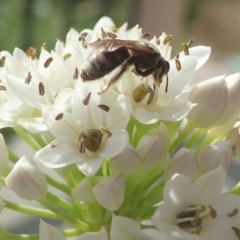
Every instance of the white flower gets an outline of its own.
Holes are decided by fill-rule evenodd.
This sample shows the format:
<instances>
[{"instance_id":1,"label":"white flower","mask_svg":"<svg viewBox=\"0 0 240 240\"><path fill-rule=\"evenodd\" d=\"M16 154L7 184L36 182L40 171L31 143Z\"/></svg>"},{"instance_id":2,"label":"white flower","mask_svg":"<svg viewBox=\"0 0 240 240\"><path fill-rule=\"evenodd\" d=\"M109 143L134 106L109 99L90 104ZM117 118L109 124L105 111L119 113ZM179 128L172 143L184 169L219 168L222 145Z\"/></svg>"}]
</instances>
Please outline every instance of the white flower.
<instances>
[{"instance_id":1,"label":"white flower","mask_svg":"<svg viewBox=\"0 0 240 240\"><path fill-rule=\"evenodd\" d=\"M229 194L221 194L226 175L223 169L220 167L202 176L193 183L186 177L184 175L176 174L167 182L164 191L163 203L159 206L154 215L152 221L158 229L169 234L176 231L186 240L214 239L237 239L236 234L234 238L231 237L235 234L231 227L238 226L240 219L240 200L237 196Z\"/></svg>"},{"instance_id":2,"label":"white flower","mask_svg":"<svg viewBox=\"0 0 240 240\"><path fill-rule=\"evenodd\" d=\"M121 152L125 148L129 141L127 132L125 128L128 122L130 116L130 112L128 100L124 95L117 95L109 91L103 95L98 95L96 90L99 84L90 85L78 82L79 86L72 92L73 99L69 101L68 110L66 105L65 109L60 108L62 105L56 103L64 101L57 100L69 96L64 94L59 94L54 102L57 104L50 107L43 106L43 113L44 119L49 130L56 139L51 143L36 153L35 160L40 162L46 166L52 168L58 168L66 166L70 164L76 163L79 169L86 175L94 175L100 167L104 159L113 157Z\"/></svg>"}]
</instances>

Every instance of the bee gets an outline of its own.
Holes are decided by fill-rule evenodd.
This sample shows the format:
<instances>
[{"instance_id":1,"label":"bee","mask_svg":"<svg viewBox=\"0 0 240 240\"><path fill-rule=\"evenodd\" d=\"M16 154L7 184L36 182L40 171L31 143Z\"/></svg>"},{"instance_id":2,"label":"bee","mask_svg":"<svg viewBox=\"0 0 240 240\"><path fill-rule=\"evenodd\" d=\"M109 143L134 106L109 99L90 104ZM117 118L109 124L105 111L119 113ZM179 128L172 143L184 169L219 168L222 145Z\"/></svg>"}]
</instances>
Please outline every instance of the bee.
<instances>
[{"instance_id":1,"label":"bee","mask_svg":"<svg viewBox=\"0 0 240 240\"><path fill-rule=\"evenodd\" d=\"M148 76L152 74L153 78L153 88L159 87L162 82L162 78L166 75L167 80L166 85L165 91L167 92L168 84L168 74L170 67L169 62L164 59L161 55L159 51L154 45L143 39L138 40L140 41L128 40L121 40L116 38L114 39L100 39L92 43L89 43L88 45L92 51L87 58L81 67L81 73L80 73L82 81L89 81L96 80L103 77L111 72L116 68L120 66L120 68L107 84L99 94L104 92L113 84L118 81L122 74L128 70L132 66L134 67L133 72L137 75L144 77Z\"/></svg>"}]
</instances>

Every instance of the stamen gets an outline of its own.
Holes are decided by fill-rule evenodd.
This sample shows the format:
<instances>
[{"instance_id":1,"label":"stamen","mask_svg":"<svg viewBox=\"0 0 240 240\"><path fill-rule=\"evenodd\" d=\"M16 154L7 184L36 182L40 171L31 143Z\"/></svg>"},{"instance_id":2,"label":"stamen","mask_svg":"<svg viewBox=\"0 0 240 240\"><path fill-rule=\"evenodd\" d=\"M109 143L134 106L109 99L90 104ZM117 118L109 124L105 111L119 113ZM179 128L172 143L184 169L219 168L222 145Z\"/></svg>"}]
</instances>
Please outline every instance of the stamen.
<instances>
[{"instance_id":1,"label":"stamen","mask_svg":"<svg viewBox=\"0 0 240 240\"><path fill-rule=\"evenodd\" d=\"M193 44L193 39L189 39L188 43L186 44L188 48Z\"/></svg>"},{"instance_id":2,"label":"stamen","mask_svg":"<svg viewBox=\"0 0 240 240\"><path fill-rule=\"evenodd\" d=\"M63 56L64 61L65 61L70 57L73 55L70 53L68 53Z\"/></svg>"},{"instance_id":3,"label":"stamen","mask_svg":"<svg viewBox=\"0 0 240 240\"><path fill-rule=\"evenodd\" d=\"M115 35L115 34L111 32L107 32L106 34L109 38L114 39L118 38L117 37L117 35Z\"/></svg>"},{"instance_id":4,"label":"stamen","mask_svg":"<svg viewBox=\"0 0 240 240\"><path fill-rule=\"evenodd\" d=\"M0 67L3 67L5 63L6 57L7 56L3 56L2 58L1 56L0 63Z\"/></svg>"},{"instance_id":5,"label":"stamen","mask_svg":"<svg viewBox=\"0 0 240 240\"><path fill-rule=\"evenodd\" d=\"M179 60L179 53L178 53L175 58L175 64L178 71L182 70L181 69L181 64Z\"/></svg>"},{"instance_id":6,"label":"stamen","mask_svg":"<svg viewBox=\"0 0 240 240\"><path fill-rule=\"evenodd\" d=\"M165 45L171 40L173 36L171 35L169 35L164 39L163 44Z\"/></svg>"},{"instance_id":7,"label":"stamen","mask_svg":"<svg viewBox=\"0 0 240 240\"><path fill-rule=\"evenodd\" d=\"M75 71L73 75L73 80L77 80L79 76L79 71L77 67L76 66Z\"/></svg>"},{"instance_id":8,"label":"stamen","mask_svg":"<svg viewBox=\"0 0 240 240\"><path fill-rule=\"evenodd\" d=\"M227 213L228 218L229 217L232 217L236 215L238 213L238 209L236 208L231 211L232 212Z\"/></svg>"},{"instance_id":9,"label":"stamen","mask_svg":"<svg viewBox=\"0 0 240 240\"><path fill-rule=\"evenodd\" d=\"M141 37L141 39L146 39L152 34L148 32L144 33Z\"/></svg>"},{"instance_id":10,"label":"stamen","mask_svg":"<svg viewBox=\"0 0 240 240\"><path fill-rule=\"evenodd\" d=\"M35 59L37 50L35 48L31 47L30 47L26 50L25 54L26 52L26 55L32 59Z\"/></svg>"},{"instance_id":11,"label":"stamen","mask_svg":"<svg viewBox=\"0 0 240 240\"><path fill-rule=\"evenodd\" d=\"M183 43L182 45L183 49L185 55L189 55L189 52L187 44Z\"/></svg>"},{"instance_id":12,"label":"stamen","mask_svg":"<svg viewBox=\"0 0 240 240\"><path fill-rule=\"evenodd\" d=\"M102 132L104 134L108 136L108 137L112 136L112 134L109 130L104 127L99 127L99 128Z\"/></svg>"},{"instance_id":13,"label":"stamen","mask_svg":"<svg viewBox=\"0 0 240 240\"><path fill-rule=\"evenodd\" d=\"M87 96L82 100L84 101L82 101L85 106L89 104L90 99L91 95L91 92L89 92Z\"/></svg>"},{"instance_id":14,"label":"stamen","mask_svg":"<svg viewBox=\"0 0 240 240\"><path fill-rule=\"evenodd\" d=\"M29 85L31 81L32 77L31 73L29 72L25 80L25 83Z\"/></svg>"},{"instance_id":15,"label":"stamen","mask_svg":"<svg viewBox=\"0 0 240 240\"><path fill-rule=\"evenodd\" d=\"M42 43L41 46L41 48L46 49L47 49L47 43Z\"/></svg>"},{"instance_id":16,"label":"stamen","mask_svg":"<svg viewBox=\"0 0 240 240\"><path fill-rule=\"evenodd\" d=\"M42 82L40 82L39 85L39 92L40 96L43 96L45 94L45 90L44 86Z\"/></svg>"},{"instance_id":17,"label":"stamen","mask_svg":"<svg viewBox=\"0 0 240 240\"><path fill-rule=\"evenodd\" d=\"M53 60L53 59L54 58L50 57L45 61L44 66L46 68L47 68Z\"/></svg>"},{"instance_id":18,"label":"stamen","mask_svg":"<svg viewBox=\"0 0 240 240\"><path fill-rule=\"evenodd\" d=\"M110 109L109 106L103 104L99 104L98 107L107 112L109 112Z\"/></svg>"},{"instance_id":19,"label":"stamen","mask_svg":"<svg viewBox=\"0 0 240 240\"><path fill-rule=\"evenodd\" d=\"M56 121L58 121L62 119L64 114L63 113L59 113L55 118Z\"/></svg>"}]
</instances>

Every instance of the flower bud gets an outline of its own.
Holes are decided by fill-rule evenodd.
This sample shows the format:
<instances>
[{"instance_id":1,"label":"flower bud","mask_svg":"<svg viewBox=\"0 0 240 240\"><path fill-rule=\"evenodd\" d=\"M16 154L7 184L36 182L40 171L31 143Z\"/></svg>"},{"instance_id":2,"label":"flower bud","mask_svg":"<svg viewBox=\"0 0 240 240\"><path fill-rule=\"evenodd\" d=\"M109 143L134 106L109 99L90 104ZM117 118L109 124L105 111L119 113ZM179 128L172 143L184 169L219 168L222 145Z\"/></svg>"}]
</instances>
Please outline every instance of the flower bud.
<instances>
[{"instance_id":1,"label":"flower bud","mask_svg":"<svg viewBox=\"0 0 240 240\"><path fill-rule=\"evenodd\" d=\"M161 169L163 169L166 163L167 158L168 154L164 144L163 143L158 137L145 135L140 140L137 146L137 151L139 155L141 162L141 166L142 170L147 171L154 170L157 166Z\"/></svg>"},{"instance_id":2,"label":"flower bud","mask_svg":"<svg viewBox=\"0 0 240 240\"><path fill-rule=\"evenodd\" d=\"M206 128L210 126L215 123L224 111L227 105L228 91L226 82L223 77L217 77L203 82L194 87L190 93L189 97L189 101L197 104L189 113L187 116L188 120L195 126Z\"/></svg>"},{"instance_id":3,"label":"flower bud","mask_svg":"<svg viewBox=\"0 0 240 240\"><path fill-rule=\"evenodd\" d=\"M164 174L164 178L166 182L167 181L176 173L182 174L186 176L192 180L194 180L199 172L199 168L198 163L193 151L185 148L181 148L172 158L168 164L168 165L165 170Z\"/></svg>"},{"instance_id":4,"label":"flower bud","mask_svg":"<svg viewBox=\"0 0 240 240\"><path fill-rule=\"evenodd\" d=\"M117 175L117 176L106 178L98 184L93 188L93 192L98 202L105 208L111 211L114 211L118 209L121 205L123 203L125 190L125 178L121 175Z\"/></svg>"},{"instance_id":5,"label":"flower bud","mask_svg":"<svg viewBox=\"0 0 240 240\"><path fill-rule=\"evenodd\" d=\"M114 175L119 174L130 174L137 170L140 164L140 160L138 155L136 151L133 147L129 146L127 146L121 153L116 156L112 158L109 164L114 173Z\"/></svg>"},{"instance_id":6,"label":"flower bud","mask_svg":"<svg viewBox=\"0 0 240 240\"><path fill-rule=\"evenodd\" d=\"M40 170L35 163L32 158L27 157L23 156L25 157L20 158L6 178L5 182L6 186L12 190L23 199L32 200L39 200L43 198L46 194L47 192L47 183L44 175Z\"/></svg>"},{"instance_id":7,"label":"flower bud","mask_svg":"<svg viewBox=\"0 0 240 240\"><path fill-rule=\"evenodd\" d=\"M227 174L231 160L231 151L229 142L225 141L224 141L214 144L210 145L203 148L202 148L197 157L200 168L201 175L205 174L216 169L221 165L222 168Z\"/></svg>"}]
</instances>

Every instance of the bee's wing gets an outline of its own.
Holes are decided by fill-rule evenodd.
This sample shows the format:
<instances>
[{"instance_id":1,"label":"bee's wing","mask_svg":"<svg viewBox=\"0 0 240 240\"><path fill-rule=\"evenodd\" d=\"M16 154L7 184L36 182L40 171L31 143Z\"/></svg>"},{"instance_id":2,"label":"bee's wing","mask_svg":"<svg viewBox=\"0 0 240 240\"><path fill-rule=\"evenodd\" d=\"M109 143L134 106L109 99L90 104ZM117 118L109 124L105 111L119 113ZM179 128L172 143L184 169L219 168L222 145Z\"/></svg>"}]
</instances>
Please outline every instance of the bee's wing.
<instances>
[{"instance_id":1,"label":"bee's wing","mask_svg":"<svg viewBox=\"0 0 240 240\"><path fill-rule=\"evenodd\" d=\"M120 48L125 48L131 51L139 52L148 54L157 51L154 47L150 46L150 44L146 44L145 42L141 41L122 40L118 39L106 39L102 40L98 40L94 42L89 44L89 47L94 50L98 50L101 52L111 52L115 51Z\"/></svg>"}]
</instances>

